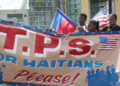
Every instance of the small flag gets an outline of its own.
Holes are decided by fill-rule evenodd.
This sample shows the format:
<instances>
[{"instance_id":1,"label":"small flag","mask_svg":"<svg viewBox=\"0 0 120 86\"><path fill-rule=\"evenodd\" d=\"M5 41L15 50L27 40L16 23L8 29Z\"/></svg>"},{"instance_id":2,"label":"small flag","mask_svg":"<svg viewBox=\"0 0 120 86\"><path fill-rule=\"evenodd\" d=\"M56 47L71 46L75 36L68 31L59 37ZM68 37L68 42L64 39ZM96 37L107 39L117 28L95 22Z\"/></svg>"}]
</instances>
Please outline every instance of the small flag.
<instances>
[{"instance_id":1,"label":"small flag","mask_svg":"<svg viewBox=\"0 0 120 86\"><path fill-rule=\"evenodd\" d=\"M103 36L99 37L100 42L99 49L100 50L112 50L118 47L118 42L119 38L117 36L113 36L105 37L107 36Z\"/></svg>"},{"instance_id":2,"label":"small flag","mask_svg":"<svg viewBox=\"0 0 120 86\"><path fill-rule=\"evenodd\" d=\"M93 18L95 20L99 21L99 27L100 29L104 27L105 26L109 25L109 5L107 4L104 8L99 11Z\"/></svg>"},{"instance_id":3,"label":"small flag","mask_svg":"<svg viewBox=\"0 0 120 86\"><path fill-rule=\"evenodd\" d=\"M78 28L76 23L75 23L70 19L63 13L58 9L54 17L51 25L50 28L54 28L52 29L57 30L55 31L61 34L67 34L75 32L76 29Z\"/></svg>"}]
</instances>

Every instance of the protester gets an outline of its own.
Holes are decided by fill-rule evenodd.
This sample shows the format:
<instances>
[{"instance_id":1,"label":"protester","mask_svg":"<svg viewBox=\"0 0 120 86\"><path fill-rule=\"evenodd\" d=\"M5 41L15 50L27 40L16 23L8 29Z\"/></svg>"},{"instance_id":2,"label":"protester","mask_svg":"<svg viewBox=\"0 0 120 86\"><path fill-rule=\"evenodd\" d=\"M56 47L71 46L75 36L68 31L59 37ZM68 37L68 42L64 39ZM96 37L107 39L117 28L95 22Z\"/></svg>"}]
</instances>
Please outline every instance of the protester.
<instances>
[{"instance_id":1,"label":"protester","mask_svg":"<svg viewBox=\"0 0 120 86\"><path fill-rule=\"evenodd\" d=\"M94 20L90 20L87 28L86 29L85 31L83 28L80 29L79 32L98 32L99 30L99 22Z\"/></svg>"},{"instance_id":2,"label":"protester","mask_svg":"<svg viewBox=\"0 0 120 86\"><path fill-rule=\"evenodd\" d=\"M90 22L89 20L88 28L88 32L98 32L99 30L99 21L91 20Z\"/></svg>"},{"instance_id":3,"label":"protester","mask_svg":"<svg viewBox=\"0 0 120 86\"><path fill-rule=\"evenodd\" d=\"M84 28L85 31L87 27L87 25L85 23L87 19L87 15L83 13L81 15L80 13L79 20L79 27L77 32L81 32ZM81 29L82 27L83 29Z\"/></svg>"},{"instance_id":4,"label":"protester","mask_svg":"<svg viewBox=\"0 0 120 86\"><path fill-rule=\"evenodd\" d=\"M100 31L120 31L120 27L116 24L117 20L117 15L115 14L111 14L109 17L109 26L102 27L104 28Z\"/></svg>"}]
</instances>

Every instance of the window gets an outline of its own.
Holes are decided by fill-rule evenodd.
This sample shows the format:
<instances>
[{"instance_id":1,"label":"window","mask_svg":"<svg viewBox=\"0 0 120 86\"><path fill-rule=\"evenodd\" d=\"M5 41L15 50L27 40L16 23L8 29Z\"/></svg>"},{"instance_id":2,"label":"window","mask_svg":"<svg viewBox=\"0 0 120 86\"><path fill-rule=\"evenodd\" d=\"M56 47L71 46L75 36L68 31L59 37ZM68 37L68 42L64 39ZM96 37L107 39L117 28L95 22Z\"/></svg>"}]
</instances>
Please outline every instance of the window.
<instances>
[{"instance_id":1,"label":"window","mask_svg":"<svg viewBox=\"0 0 120 86\"><path fill-rule=\"evenodd\" d=\"M36 28L45 29L50 27L51 23L56 12L56 7L60 7L60 8L64 13L65 11L65 0L59 0L60 3L57 2L59 1L53 0L42 0L38 3L37 4L36 0L30 0L29 3L30 10L29 12L30 20L29 22L31 26ZM82 1L78 0L67 0L67 13L68 17L74 21L74 22L78 23L78 21L79 15L81 11L80 8L81 8L80 3ZM36 24L33 24L34 21Z\"/></svg>"},{"instance_id":2,"label":"window","mask_svg":"<svg viewBox=\"0 0 120 86\"><path fill-rule=\"evenodd\" d=\"M8 14L7 17L9 20L9 21L13 21L21 23L23 22L23 14Z\"/></svg>"},{"instance_id":3,"label":"window","mask_svg":"<svg viewBox=\"0 0 120 86\"><path fill-rule=\"evenodd\" d=\"M37 28L46 29L46 28L50 27L50 25L52 21L54 14L54 0L42 0L38 3L37 4L36 0L30 0L29 2L30 12L29 10L30 21L30 25L33 27Z\"/></svg>"},{"instance_id":4,"label":"window","mask_svg":"<svg viewBox=\"0 0 120 86\"><path fill-rule=\"evenodd\" d=\"M81 1L79 0L67 0L67 13L68 17L78 24L78 19L81 12Z\"/></svg>"}]
</instances>

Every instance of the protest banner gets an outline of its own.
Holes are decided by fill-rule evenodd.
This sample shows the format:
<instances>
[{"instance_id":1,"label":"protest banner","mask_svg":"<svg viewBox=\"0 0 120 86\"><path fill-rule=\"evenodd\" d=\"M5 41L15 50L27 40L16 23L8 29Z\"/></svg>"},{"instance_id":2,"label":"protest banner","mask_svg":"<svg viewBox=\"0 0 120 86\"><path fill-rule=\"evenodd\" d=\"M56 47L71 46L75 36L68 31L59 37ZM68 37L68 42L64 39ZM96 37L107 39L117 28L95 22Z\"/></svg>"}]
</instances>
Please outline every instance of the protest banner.
<instances>
[{"instance_id":1,"label":"protest banner","mask_svg":"<svg viewBox=\"0 0 120 86\"><path fill-rule=\"evenodd\" d=\"M55 33L47 32L19 24L15 23L12 23L12 24L7 21L1 20L0 23L0 84L15 86L28 86L81 86L118 86L119 84L120 58L120 36L119 32L95 32L89 33L91 32L79 33L74 33L68 36L69 35L64 34L60 35L56 35Z\"/></svg>"}]
</instances>

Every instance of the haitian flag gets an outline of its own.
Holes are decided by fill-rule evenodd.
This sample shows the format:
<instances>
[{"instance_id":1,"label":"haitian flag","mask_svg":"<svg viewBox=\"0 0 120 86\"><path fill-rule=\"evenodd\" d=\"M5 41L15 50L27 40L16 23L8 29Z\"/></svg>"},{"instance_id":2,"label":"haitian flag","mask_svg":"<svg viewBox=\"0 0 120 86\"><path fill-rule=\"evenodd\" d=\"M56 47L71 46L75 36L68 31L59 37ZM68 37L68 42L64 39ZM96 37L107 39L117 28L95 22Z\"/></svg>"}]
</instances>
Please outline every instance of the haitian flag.
<instances>
[{"instance_id":1,"label":"haitian flag","mask_svg":"<svg viewBox=\"0 0 120 86\"><path fill-rule=\"evenodd\" d=\"M59 33L63 34L67 34L75 32L75 31L77 28L77 24L75 23L63 13L58 9L55 16L54 17L50 28L53 28L54 29Z\"/></svg>"}]
</instances>

